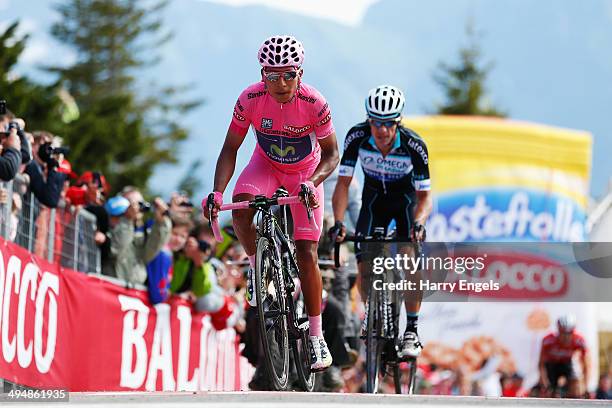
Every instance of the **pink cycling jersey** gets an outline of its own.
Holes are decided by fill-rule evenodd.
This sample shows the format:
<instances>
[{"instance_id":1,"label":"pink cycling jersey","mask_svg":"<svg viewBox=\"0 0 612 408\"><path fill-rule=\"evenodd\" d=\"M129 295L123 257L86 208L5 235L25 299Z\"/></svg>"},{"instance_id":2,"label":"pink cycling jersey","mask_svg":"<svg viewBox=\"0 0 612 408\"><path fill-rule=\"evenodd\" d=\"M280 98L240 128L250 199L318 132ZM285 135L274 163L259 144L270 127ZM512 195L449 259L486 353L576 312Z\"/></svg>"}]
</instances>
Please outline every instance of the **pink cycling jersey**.
<instances>
[{"instance_id":1,"label":"pink cycling jersey","mask_svg":"<svg viewBox=\"0 0 612 408\"><path fill-rule=\"evenodd\" d=\"M320 147L317 141L334 133L330 109L323 96L314 88L302 82L292 101L282 104L276 101L266 90L264 82L259 82L250 86L242 92L235 105L232 120L233 128L238 130L241 135L245 135L250 125L253 130L257 140L256 153L262 155L278 170L287 173L296 173L317 164L320 160Z\"/></svg>"},{"instance_id":2,"label":"pink cycling jersey","mask_svg":"<svg viewBox=\"0 0 612 408\"><path fill-rule=\"evenodd\" d=\"M283 104L276 102L266 90L263 81L250 86L242 92L234 108L231 129L243 136L247 133L250 125L257 139L257 146L249 163L241 173L234 188L233 195L244 194L271 196L281 184L293 195L297 194L301 183L309 179L320 162L321 150L318 140L326 137L334 133L330 110L323 96L315 89L302 82L293 100ZM294 239L318 241L321 233L323 214L323 188L320 184L316 189L320 207L315 210L313 218L308 220L306 211L303 205L290 205L294 223Z\"/></svg>"}]
</instances>

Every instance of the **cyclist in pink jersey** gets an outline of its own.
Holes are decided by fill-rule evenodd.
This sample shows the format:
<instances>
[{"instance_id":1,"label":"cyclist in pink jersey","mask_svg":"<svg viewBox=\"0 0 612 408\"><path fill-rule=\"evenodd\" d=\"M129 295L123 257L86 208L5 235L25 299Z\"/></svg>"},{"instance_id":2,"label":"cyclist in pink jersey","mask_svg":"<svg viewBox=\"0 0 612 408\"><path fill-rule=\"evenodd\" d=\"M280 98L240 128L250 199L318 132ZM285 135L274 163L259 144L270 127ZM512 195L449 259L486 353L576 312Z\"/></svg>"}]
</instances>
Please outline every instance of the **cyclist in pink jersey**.
<instances>
[{"instance_id":1,"label":"cyclist in pink jersey","mask_svg":"<svg viewBox=\"0 0 612 408\"><path fill-rule=\"evenodd\" d=\"M291 195L298 194L303 183L310 189L309 200L314 209L313 219L309 220L303 204L290 206L294 225L294 234L301 284L309 317L312 371L323 371L331 365L332 359L322 334L321 321L322 280L318 264L317 248L322 226L323 214L323 181L333 172L339 161L337 142L329 107L324 98L316 89L302 82L304 53L302 44L292 36L274 36L265 40L259 49L258 58L261 65L262 80L246 88L239 97L235 105L231 122L217 163L213 190L208 199L216 204L210 217L216 217L226 188L234 172L237 152L251 127L258 143L250 161L240 175L232 194L232 201L252 200L255 195L271 196L279 186L284 186ZM247 281L247 300L251 306L256 306L254 286L254 272L256 245L256 231L253 222L254 210L235 210L232 215L235 231L249 258L251 265Z\"/></svg>"}]
</instances>

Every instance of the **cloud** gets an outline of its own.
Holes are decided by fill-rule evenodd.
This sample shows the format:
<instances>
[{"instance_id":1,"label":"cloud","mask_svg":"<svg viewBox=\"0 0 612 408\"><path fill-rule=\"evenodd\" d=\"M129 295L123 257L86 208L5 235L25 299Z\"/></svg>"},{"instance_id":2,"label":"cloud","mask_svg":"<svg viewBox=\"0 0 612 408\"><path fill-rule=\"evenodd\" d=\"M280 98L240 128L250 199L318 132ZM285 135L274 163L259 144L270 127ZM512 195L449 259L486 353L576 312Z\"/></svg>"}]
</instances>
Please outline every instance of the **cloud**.
<instances>
[{"instance_id":1,"label":"cloud","mask_svg":"<svg viewBox=\"0 0 612 408\"><path fill-rule=\"evenodd\" d=\"M305 16L329 19L341 24L349 26L357 26L359 25L367 10L371 5L381 0L295 0L291 1L283 0L199 0L209 2L222 4L230 6L239 7L251 5L261 5L276 9L297 13Z\"/></svg>"}]
</instances>

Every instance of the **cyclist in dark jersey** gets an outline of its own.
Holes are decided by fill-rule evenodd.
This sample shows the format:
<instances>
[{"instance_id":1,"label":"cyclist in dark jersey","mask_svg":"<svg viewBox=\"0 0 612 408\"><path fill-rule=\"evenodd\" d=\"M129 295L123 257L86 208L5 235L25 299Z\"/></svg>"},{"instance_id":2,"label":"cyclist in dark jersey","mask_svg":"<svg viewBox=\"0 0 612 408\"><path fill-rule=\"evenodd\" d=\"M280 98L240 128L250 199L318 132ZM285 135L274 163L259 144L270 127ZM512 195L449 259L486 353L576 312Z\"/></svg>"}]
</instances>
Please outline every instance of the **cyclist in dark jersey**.
<instances>
[{"instance_id":1,"label":"cyclist in dark jersey","mask_svg":"<svg viewBox=\"0 0 612 408\"><path fill-rule=\"evenodd\" d=\"M386 228L393 219L396 223L397 237L407 237L421 241L425 239L425 231L424 224L432 209L428 152L424 141L413 131L401 125L401 113L405 102L403 92L396 87L384 85L371 90L365 102L368 119L350 129L345 140L344 151L340 164L340 172L332 200L336 223L330 232L339 234L338 241L342 240L346 233L343 222L347 205L348 189L356 164L360 160L364 175L364 184L362 196L362 204L355 232L362 235L371 235L377 227ZM412 299L405 299L407 315L407 326L403 336L399 353L400 357L415 357L420 354L421 348L417 331L417 323L421 300L420 293L413 293ZM365 253L356 245L356 252L361 285L360 290L363 301L367 296L367 285L364 281L371 273L363 262Z\"/></svg>"}]
</instances>

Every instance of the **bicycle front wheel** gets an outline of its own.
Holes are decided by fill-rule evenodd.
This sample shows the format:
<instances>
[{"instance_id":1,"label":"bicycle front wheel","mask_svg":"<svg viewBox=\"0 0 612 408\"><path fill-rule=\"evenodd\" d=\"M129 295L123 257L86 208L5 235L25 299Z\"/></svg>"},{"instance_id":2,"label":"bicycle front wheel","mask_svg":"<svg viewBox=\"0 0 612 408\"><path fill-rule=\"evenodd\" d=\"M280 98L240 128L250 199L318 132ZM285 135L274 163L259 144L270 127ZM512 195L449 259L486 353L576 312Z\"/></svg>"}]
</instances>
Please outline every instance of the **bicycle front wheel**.
<instances>
[{"instance_id":1,"label":"bicycle front wheel","mask_svg":"<svg viewBox=\"0 0 612 408\"><path fill-rule=\"evenodd\" d=\"M256 298L257 302L259 330L264 354L265 365L274 389L279 391L287 389L289 369L289 352L286 303L284 283L280 271L276 270L281 261L275 259L275 248L267 238L259 237L257 244L255 279L257 293Z\"/></svg>"},{"instance_id":2,"label":"bicycle front wheel","mask_svg":"<svg viewBox=\"0 0 612 408\"><path fill-rule=\"evenodd\" d=\"M415 358L410 358L407 362L408 367L407 370L402 370L400 366L400 361L395 365L393 370L395 390L396 394L413 394L415 390L416 374L417 362Z\"/></svg>"},{"instance_id":3,"label":"bicycle front wheel","mask_svg":"<svg viewBox=\"0 0 612 408\"><path fill-rule=\"evenodd\" d=\"M381 337L381 323L380 314L378 308L381 307L378 292L371 291L368 301L368 307L366 343L366 393L378 393L378 385L381 363L381 359L382 349L384 345L384 341Z\"/></svg>"}]
</instances>

